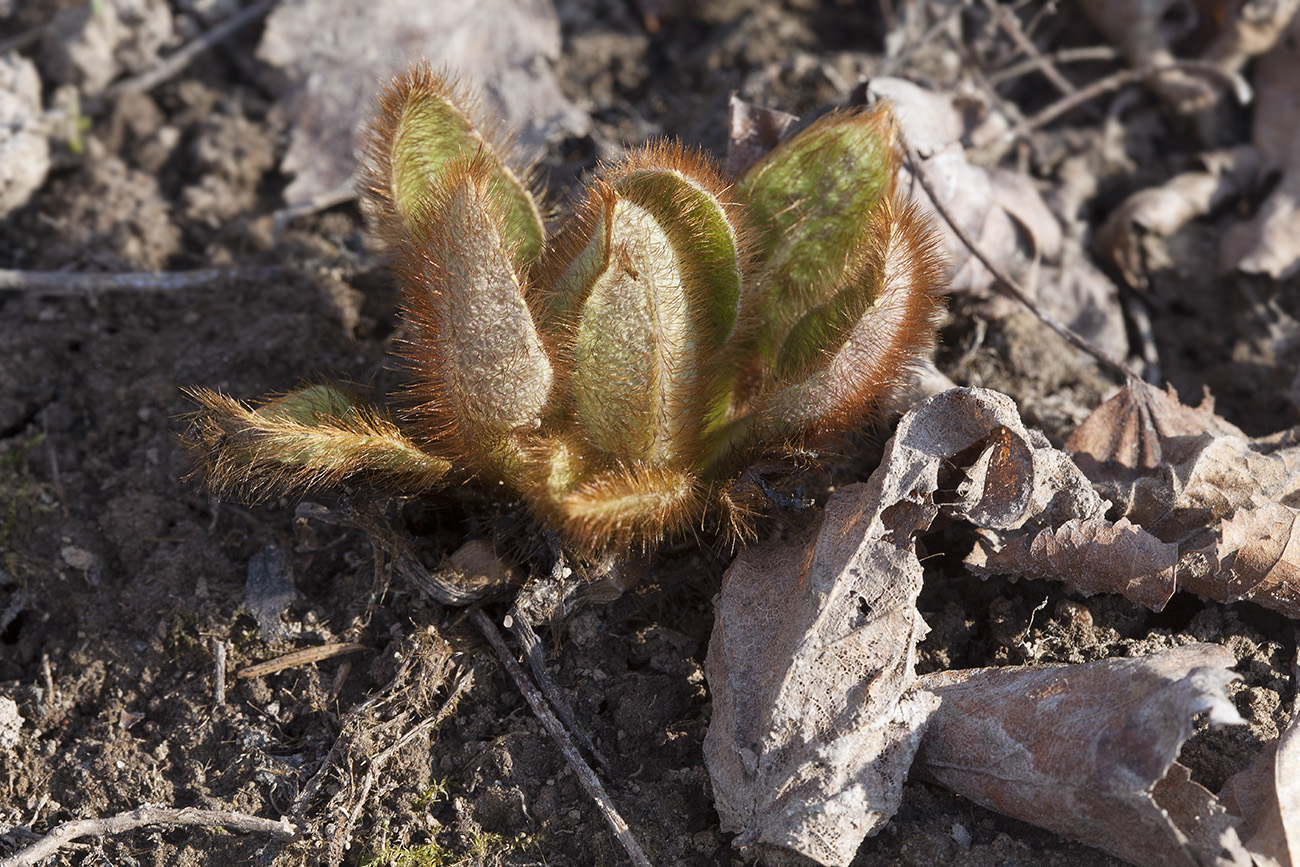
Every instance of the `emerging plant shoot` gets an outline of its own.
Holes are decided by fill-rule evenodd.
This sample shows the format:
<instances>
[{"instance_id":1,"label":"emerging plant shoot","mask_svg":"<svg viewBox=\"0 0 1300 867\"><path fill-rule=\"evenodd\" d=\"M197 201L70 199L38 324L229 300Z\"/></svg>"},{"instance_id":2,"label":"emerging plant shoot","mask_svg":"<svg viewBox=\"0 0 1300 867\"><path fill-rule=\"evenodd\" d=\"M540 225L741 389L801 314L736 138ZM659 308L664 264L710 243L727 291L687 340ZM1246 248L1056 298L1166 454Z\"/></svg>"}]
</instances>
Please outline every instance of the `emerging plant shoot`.
<instances>
[{"instance_id":1,"label":"emerging plant shoot","mask_svg":"<svg viewBox=\"0 0 1300 867\"><path fill-rule=\"evenodd\" d=\"M701 528L744 535L755 498L743 475L756 461L854 429L906 380L911 366L930 346L946 276L927 221L894 191L900 155L894 121L885 108L833 113L792 137L730 185L709 158L671 142L655 143L603 168L568 221L549 237L527 182L472 120L460 95L441 77L420 66L386 90L366 140L363 196L379 233L395 256L409 338L401 353L411 374L404 402L394 415L363 405L334 386L312 385L253 408L201 388L192 442L217 493L250 497L359 480L400 495L420 495L447 484L488 483L527 503L538 519L582 550L616 552Z\"/></svg>"}]
</instances>

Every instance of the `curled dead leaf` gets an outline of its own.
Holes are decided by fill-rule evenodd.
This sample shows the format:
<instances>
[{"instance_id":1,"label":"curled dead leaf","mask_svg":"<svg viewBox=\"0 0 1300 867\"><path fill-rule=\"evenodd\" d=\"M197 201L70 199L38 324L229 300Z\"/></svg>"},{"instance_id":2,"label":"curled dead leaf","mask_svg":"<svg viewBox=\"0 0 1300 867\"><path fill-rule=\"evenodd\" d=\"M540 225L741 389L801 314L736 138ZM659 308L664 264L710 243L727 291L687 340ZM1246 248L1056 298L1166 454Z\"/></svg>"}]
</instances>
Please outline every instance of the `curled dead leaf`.
<instances>
[{"instance_id":1,"label":"curled dead leaf","mask_svg":"<svg viewBox=\"0 0 1300 867\"><path fill-rule=\"evenodd\" d=\"M749 548L731 565L716 603L717 615L706 664L714 710L703 749L723 830L739 833L734 845L776 862L798 853L826 865L849 865L864 837L880 828L894 813L931 701L915 691L915 647L926 628L914 604L921 587L921 567L910 547L910 529L882 521L879 483L845 487L830 500L821 527L794 540ZM918 519L927 525L934 512Z\"/></svg>"},{"instance_id":2,"label":"curled dead leaf","mask_svg":"<svg viewBox=\"0 0 1300 867\"><path fill-rule=\"evenodd\" d=\"M1300 714L1293 713L1291 722L1275 742L1265 744L1249 768L1229 778L1218 797L1228 811L1242 820L1241 834L1258 867L1293 867L1300 864Z\"/></svg>"},{"instance_id":3,"label":"curled dead leaf","mask_svg":"<svg viewBox=\"0 0 1300 867\"><path fill-rule=\"evenodd\" d=\"M1298 510L1273 501L1257 499L1252 509L1240 509L1222 523L1219 539L1206 553L1212 567L1209 572L1192 572L1184 576L1184 586L1189 590L1222 602L1248 600L1300 620L1300 528L1297 524Z\"/></svg>"},{"instance_id":4,"label":"curled dead leaf","mask_svg":"<svg viewBox=\"0 0 1300 867\"><path fill-rule=\"evenodd\" d=\"M926 629L915 606L923 575L914 542L939 513L935 492L957 488L958 502L945 508L987 527L1014 529L1032 521L1096 517L1106 505L1066 457L1023 426L1013 401L1004 395L981 389L952 389L923 402L901 419L880 466L866 484L845 487L831 499L822 524L793 540L754 547L739 555L724 579L706 665L714 709L704 749L723 829L739 833L735 844L779 861L796 852L825 864L849 864L864 836L879 829L897 808L902 782L931 704L914 687L915 646Z\"/></svg>"},{"instance_id":5,"label":"curled dead leaf","mask_svg":"<svg viewBox=\"0 0 1300 867\"><path fill-rule=\"evenodd\" d=\"M1131 287L1147 289L1149 278L1146 243L1149 237L1164 238L1171 236L1193 219L1203 216L1244 194L1253 182L1259 169L1259 155L1254 147L1241 146L1227 151L1203 155L1201 169L1176 175L1162 185L1142 189L1132 194L1110 215L1094 237L1093 248L1098 254L1112 262Z\"/></svg>"},{"instance_id":6,"label":"curled dead leaf","mask_svg":"<svg viewBox=\"0 0 1300 867\"><path fill-rule=\"evenodd\" d=\"M797 116L779 110L761 107L740 99L733 94L729 100L730 132L725 166L729 177L737 178L777 146L784 135L798 120Z\"/></svg>"},{"instance_id":7,"label":"curled dead leaf","mask_svg":"<svg viewBox=\"0 0 1300 867\"><path fill-rule=\"evenodd\" d=\"M978 574L1001 574L1063 581L1080 594L1115 593L1156 611L1161 611L1175 590L1175 571L1178 561L1178 546L1163 542L1123 518L1114 523L1100 519L1067 521L1058 528L1048 527L1033 535L1017 535L996 548L981 537L965 564Z\"/></svg>"},{"instance_id":8,"label":"curled dead leaf","mask_svg":"<svg viewBox=\"0 0 1300 867\"><path fill-rule=\"evenodd\" d=\"M932 715L917 757L916 771L977 803L1091 845L1143 867L1251 864L1226 811L1175 761L1180 747L1193 730L1193 715L1206 710L1211 724L1243 723L1226 694L1235 658L1218 645L1195 644L1144 657L1106 660L1082 665L1014 667L935 673L920 680L940 697L940 708Z\"/></svg>"}]
</instances>

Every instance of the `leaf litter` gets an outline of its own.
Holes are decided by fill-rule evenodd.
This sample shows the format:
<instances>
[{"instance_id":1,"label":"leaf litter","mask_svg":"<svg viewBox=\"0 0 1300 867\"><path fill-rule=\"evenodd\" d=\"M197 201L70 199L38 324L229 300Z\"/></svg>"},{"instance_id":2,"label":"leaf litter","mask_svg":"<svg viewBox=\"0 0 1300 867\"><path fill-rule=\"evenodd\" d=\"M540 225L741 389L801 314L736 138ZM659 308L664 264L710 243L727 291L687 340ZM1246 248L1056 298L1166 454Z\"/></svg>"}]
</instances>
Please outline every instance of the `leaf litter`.
<instances>
[{"instance_id":1,"label":"leaf litter","mask_svg":"<svg viewBox=\"0 0 1300 867\"><path fill-rule=\"evenodd\" d=\"M735 844L778 864L797 853L828 865L848 865L865 836L878 832L896 812L907 768L986 806L1142 865L1187 864L1248 865L1252 855L1235 830L1238 821L1175 760L1199 712L1211 726L1243 723L1226 692L1237 658L1221 645L1189 644L1149 657L1074 665L1014 667L915 674L916 646L927 630L917 606L922 570L915 542L937 518L974 524L978 540L966 563L978 573L1061 581L1083 596L1108 591L1160 611L1174 593L1182 538L1196 539L1170 513L1218 514L1221 528L1198 579L1180 586L1227 602L1247 598L1295 618L1300 612L1300 543L1293 542L1294 510L1261 496L1290 492L1287 446L1265 455L1206 406L1191 410L1164 392L1133 382L1071 438L1098 478L1090 480L1070 457L1024 426L1008 397L981 389L953 389L929 399L904 415L870 481L835 491L819 525L791 539L742 552L724 578L706 668L715 708L704 750L724 828L738 833ZM1108 519L1123 489L1101 482L1108 475L1160 489L1166 512L1134 511L1135 519L1152 517L1168 538L1158 538L1125 515ZM1212 473L1194 467L1205 451L1222 451ZM1266 460L1275 474L1248 472L1245 463ZM1165 462L1184 453L1188 466Z\"/></svg>"}]
</instances>

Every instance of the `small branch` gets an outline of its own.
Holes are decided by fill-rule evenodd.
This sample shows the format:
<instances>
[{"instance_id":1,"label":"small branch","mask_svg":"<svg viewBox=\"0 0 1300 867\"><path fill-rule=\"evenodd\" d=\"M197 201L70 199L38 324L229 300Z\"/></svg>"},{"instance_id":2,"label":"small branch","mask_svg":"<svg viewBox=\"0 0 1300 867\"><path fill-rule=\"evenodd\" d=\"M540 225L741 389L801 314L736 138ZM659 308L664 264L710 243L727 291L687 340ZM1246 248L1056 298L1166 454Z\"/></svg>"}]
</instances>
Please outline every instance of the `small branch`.
<instances>
[{"instance_id":1,"label":"small branch","mask_svg":"<svg viewBox=\"0 0 1300 867\"><path fill-rule=\"evenodd\" d=\"M513 634L523 650L537 685L561 720L581 745L605 770L609 771L609 763L574 717L571 709L559 691L546 669L544 654L538 637L527 617L521 613L517 605L512 607L504 623L507 629Z\"/></svg>"},{"instance_id":2,"label":"small branch","mask_svg":"<svg viewBox=\"0 0 1300 867\"><path fill-rule=\"evenodd\" d=\"M124 291L159 292L180 292L207 288L234 280L272 279L283 274L282 268L211 268L171 272L116 272L90 273L55 271L33 271L0 269L0 290L15 290L43 296L64 297L92 295L105 292Z\"/></svg>"},{"instance_id":3,"label":"small branch","mask_svg":"<svg viewBox=\"0 0 1300 867\"><path fill-rule=\"evenodd\" d=\"M226 645L223 639L214 638L213 642L214 650L214 703L218 706L225 705L226 693Z\"/></svg>"},{"instance_id":4,"label":"small branch","mask_svg":"<svg viewBox=\"0 0 1300 867\"><path fill-rule=\"evenodd\" d=\"M997 86L1013 79L1047 66L1094 61L1095 62L1115 61L1120 57L1119 52L1111 46L1087 46L1076 48L1065 49L1049 54L1041 54L1007 66L990 73L987 77L990 84ZM1073 88L1070 92L1077 92L1077 88Z\"/></svg>"},{"instance_id":5,"label":"small branch","mask_svg":"<svg viewBox=\"0 0 1300 867\"><path fill-rule=\"evenodd\" d=\"M106 94L111 97L127 92L144 92L177 74L202 53L210 49L246 25L265 15L275 5L275 0L258 0L258 2L218 23L155 66L137 75L117 82L107 89Z\"/></svg>"},{"instance_id":6,"label":"small branch","mask_svg":"<svg viewBox=\"0 0 1300 867\"><path fill-rule=\"evenodd\" d=\"M1077 91L1077 87L1065 77L1056 67L1025 34L1015 13L998 4L995 0L984 0L984 6L1021 51L1036 63L1036 68L1040 69L1046 78L1063 94L1071 94Z\"/></svg>"},{"instance_id":7,"label":"small branch","mask_svg":"<svg viewBox=\"0 0 1300 867\"><path fill-rule=\"evenodd\" d=\"M1240 76L1225 71L1212 63L1193 60L1179 60L1173 63L1145 69L1126 69L1115 72L1071 93L1019 124L1007 133L1008 138L1020 137L1051 122L1062 115L1105 93L1158 77L1169 71L1187 72L1215 79L1231 89L1238 100L1245 104L1250 102L1252 97L1250 87Z\"/></svg>"},{"instance_id":8,"label":"small branch","mask_svg":"<svg viewBox=\"0 0 1300 867\"><path fill-rule=\"evenodd\" d=\"M48 26L48 22L31 28L24 32L12 37L0 40L0 55L12 51L17 52L27 48L39 41Z\"/></svg>"},{"instance_id":9,"label":"small branch","mask_svg":"<svg viewBox=\"0 0 1300 867\"><path fill-rule=\"evenodd\" d=\"M336 642L291 652L268 661L243 668L236 673L236 677L242 679L264 676L292 668L317 663L341 655L367 650L366 645L348 642Z\"/></svg>"},{"instance_id":10,"label":"small branch","mask_svg":"<svg viewBox=\"0 0 1300 867\"><path fill-rule=\"evenodd\" d=\"M104 836L122 833L151 825L160 825L168 827L193 826L224 828L239 832L268 834L287 841L298 835L295 826L286 819L274 820L228 811L187 808L180 809L156 806L146 806L106 818L74 820L63 823L52 830L36 843L1 861L0 867L33 867L76 839L89 836Z\"/></svg>"},{"instance_id":11,"label":"small branch","mask_svg":"<svg viewBox=\"0 0 1300 867\"><path fill-rule=\"evenodd\" d=\"M590 797L594 800L636 867L650 867L650 862L633 836L629 827L618 811L592 768L585 762L570 736L547 706L542 696L507 648L501 635L493 623L481 609L475 609L470 617L491 644L497 656L534 713L554 740Z\"/></svg>"},{"instance_id":12,"label":"small branch","mask_svg":"<svg viewBox=\"0 0 1300 867\"><path fill-rule=\"evenodd\" d=\"M1031 299L1019 284L988 257L952 216L944 205L927 176L918 154L908 145L907 154L913 175L927 195L936 211L951 228L960 240L997 280L1000 291L1019 302L1032 312L1046 325L1073 346L1094 358L1103 366L1126 380L1141 380L1135 372L1072 330Z\"/></svg>"}]
</instances>

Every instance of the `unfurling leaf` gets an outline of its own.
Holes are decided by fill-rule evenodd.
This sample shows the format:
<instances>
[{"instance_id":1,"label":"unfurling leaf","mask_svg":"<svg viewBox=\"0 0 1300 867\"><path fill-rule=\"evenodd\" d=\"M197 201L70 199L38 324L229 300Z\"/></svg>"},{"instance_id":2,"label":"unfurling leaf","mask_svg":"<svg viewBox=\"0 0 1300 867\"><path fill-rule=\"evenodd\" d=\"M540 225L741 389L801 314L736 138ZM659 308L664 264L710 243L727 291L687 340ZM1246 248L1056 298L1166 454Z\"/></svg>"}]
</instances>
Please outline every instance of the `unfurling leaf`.
<instances>
[{"instance_id":1,"label":"unfurling leaf","mask_svg":"<svg viewBox=\"0 0 1300 867\"><path fill-rule=\"evenodd\" d=\"M525 182L501 159L499 146L494 146L476 127L463 95L423 64L395 83L381 96L380 109L363 145L367 172L362 192L393 239L408 237L418 243L426 242L437 224L429 211L453 166L468 157L478 157L481 174L502 213L500 233L512 249L516 265L528 264L540 254L545 237L541 217Z\"/></svg>"},{"instance_id":2,"label":"unfurling leaf","mask_svg":"<svg viewBox=\"0 0 1300 867\"><path fill-rule=\"evenodd\" d=\"M492 192L491 166L480 156L456 160L448 166L426 200L424 218L431 228L422 244L412 240L402 251L408 288L404 301L413 336L403 352L412 368L411 392L419 402L414 412L432 423L437 435L458 455L499 475L518 470L510 436L517 430L537 430L553 380L552 367L534 325L511 259L511 251L500 229L505 217L503 201Z\"/></svg>"},{"instance_id":3,"label":"unfurling leaf","mask_svg":"<svg viewBox=\"0 0 1300 867\"><path fill-rule=\"evenodd\" d=\"M730 388L720 351L736 326L741 284L740 248L734 220L717 197L724 186L711 166L677 148L659 147L636 154L616 170L594 197L601 216L590 221L599 237L584 245L564 274L585 277L587 283L572 283L566 289L578 316L572 339L572 387L576 414L593 445L603 453L624 461L642 461L652 466L685 466L697 458L704 428L725 411Z\"/></svg>"},{"instance_id":4,"label":"unfurling leaf","mask_svg":"<svg viewBox=\"0 0 1300 867\"><path fill-rule=\"evenodd\" d=\"M303 490L334 485L354 475L364 475L376 483L394 490L417 493L436 488L452 466L448 461L426 453L403 435L392 421L371 408L356 403L335 387L319 385L291 392L256 409L207 389L195 389L190 393L205 411L197 415L191 446L205 466L210 485L222 496L242 493L254 500L285 490Z\"/></svg>"},{"instance_id":5,"label":"unfurling leaf","mask_svg":"<svg viewBox=\"0 0 1300 867\"><path fill-rule=\"evenodd\" d=\"M826 304L809 311L788 335L778 357L776 372L785 385L761 405L756 421L762 436L788 439L842 429L850 419L859 418L907 380L918 344L930 341L942 302L934 287L943 285L943 264L934 251L928 224L913 207L888 198L877 209L867 226L845 286Z\"/></svg>"},{"instance_id":6,"label":"unfurling leaf","mask_svg":"<svg viewBox=\"0 0 1300 867\"><path fill-rule=\"evenodd\" d=\"M737 191L761 229L760 254L763 291L755 300L757 317L764 327L759 339L763 353L774 353L787 332L807 311L829 300L844 270L849 267L860 240L861 227L867 224L878 207L891 198L899 159L896 127L887 110L832 114L781 145L749 170L738 182Z\"/></svg>"}]
</instances>

